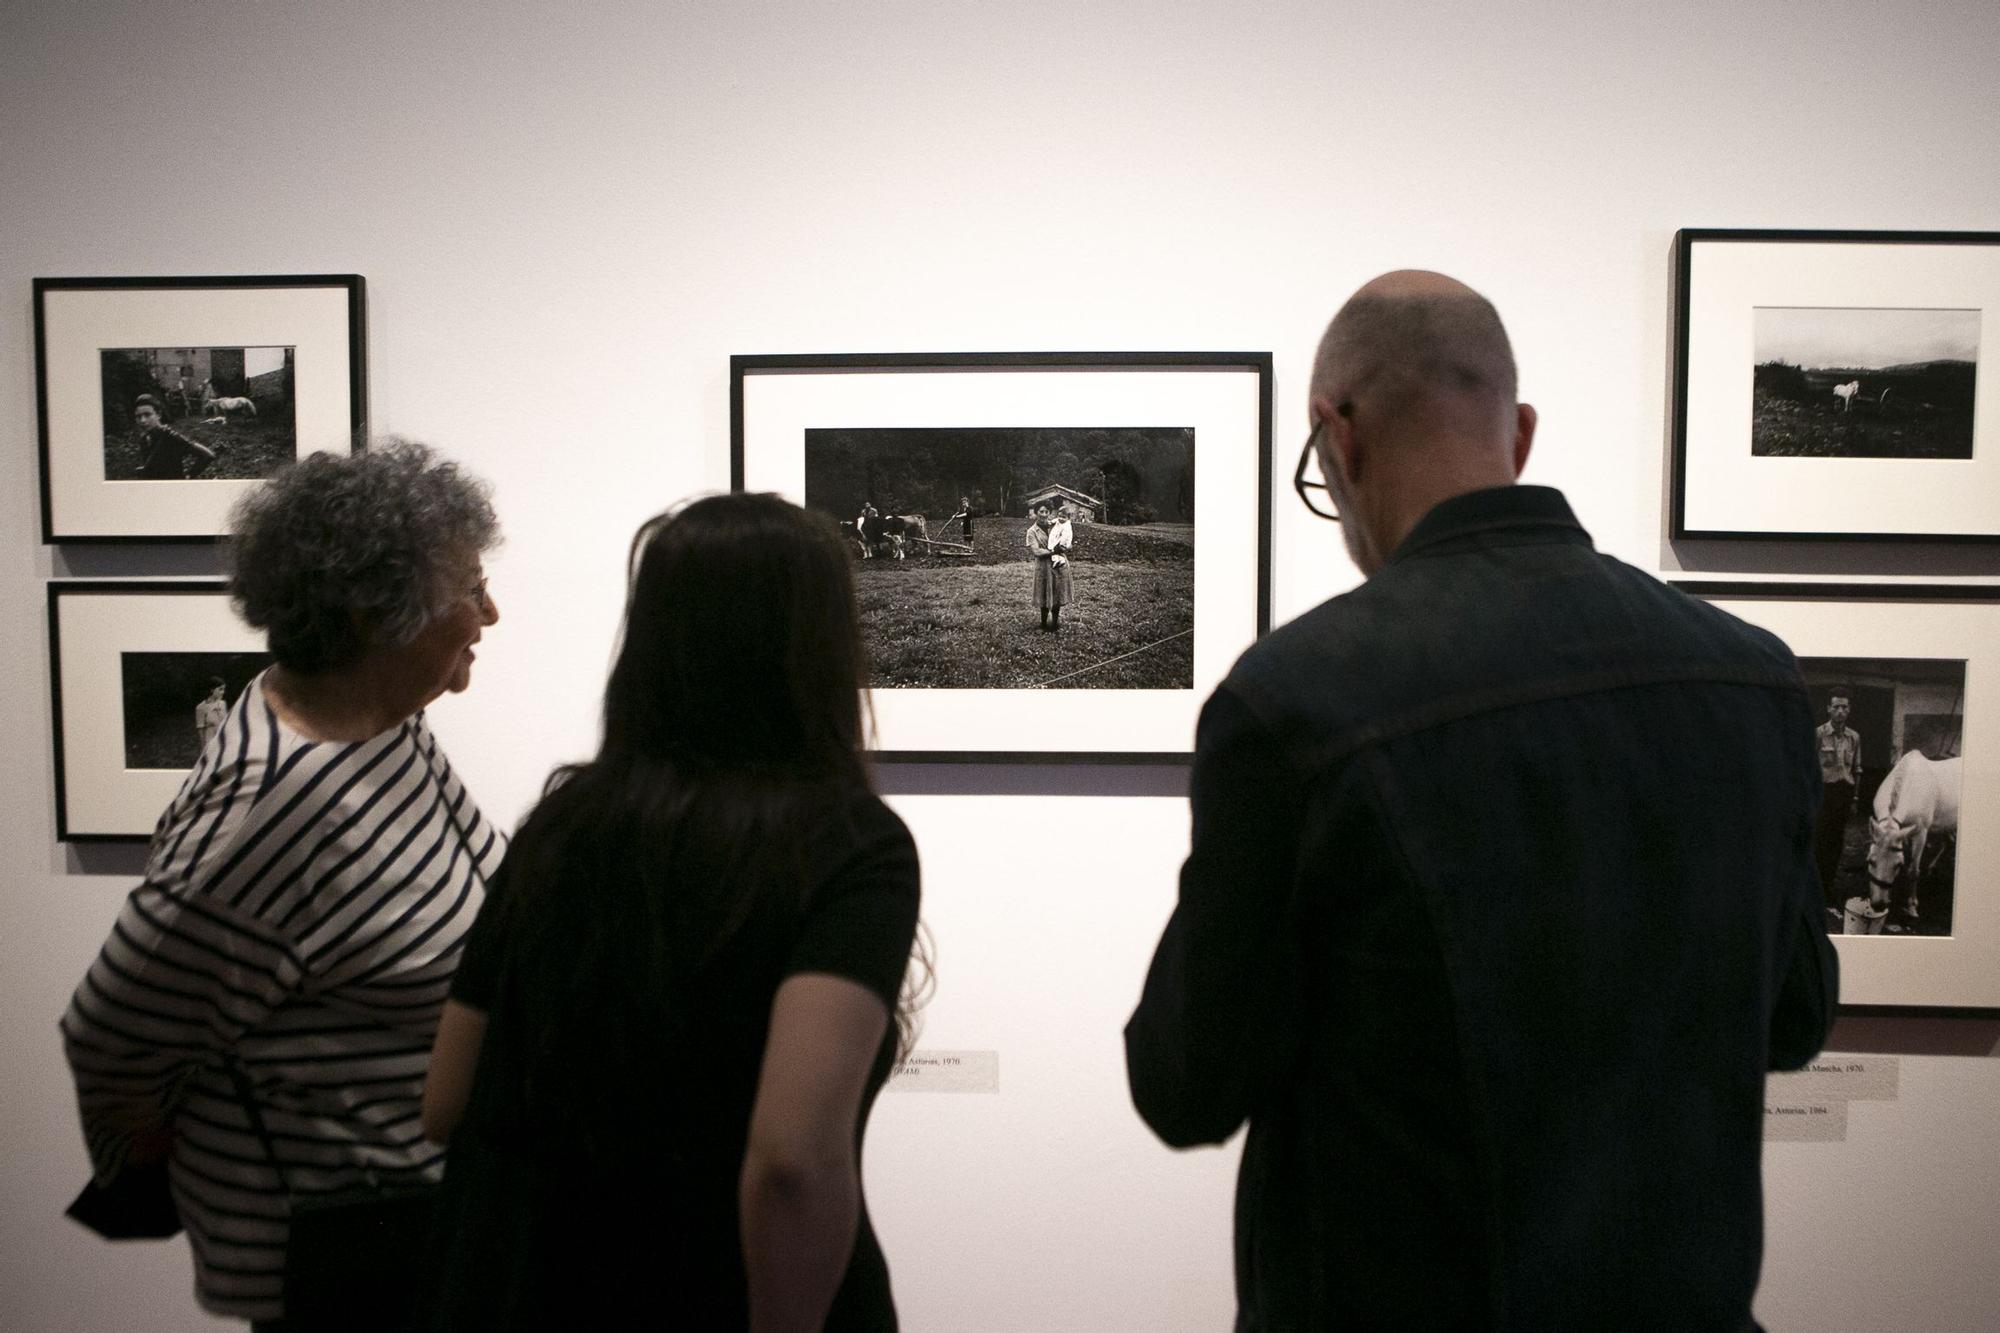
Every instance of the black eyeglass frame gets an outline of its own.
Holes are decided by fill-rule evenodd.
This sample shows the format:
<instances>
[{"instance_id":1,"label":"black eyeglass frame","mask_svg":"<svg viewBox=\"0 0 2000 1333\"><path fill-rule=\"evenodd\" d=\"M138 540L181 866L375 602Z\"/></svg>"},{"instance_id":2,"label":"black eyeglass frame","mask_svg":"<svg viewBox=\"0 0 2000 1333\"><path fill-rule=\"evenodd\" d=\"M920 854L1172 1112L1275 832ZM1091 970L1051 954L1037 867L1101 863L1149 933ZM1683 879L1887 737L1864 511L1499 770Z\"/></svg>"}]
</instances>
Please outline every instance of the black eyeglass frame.
<instances>
[{"instance_id":1,"label":"black eyeglass frame","mask_svg":"<svg viewBox=\"0 0 2000 1333\"><path fill-rule=\"evenodd\" d=\"M1309 480L1306 475L1309 460L1313 457L1316 442L1325 422L1316 422L1300 453L1293 480L1294 489L1301 502L1315 517L1338 523L1342 520L1334 505L1331 489L1324 480ZM1326 508L1322 509L1315 499L1314 492L1323 493Z\"/></svg>"}]
</instances>

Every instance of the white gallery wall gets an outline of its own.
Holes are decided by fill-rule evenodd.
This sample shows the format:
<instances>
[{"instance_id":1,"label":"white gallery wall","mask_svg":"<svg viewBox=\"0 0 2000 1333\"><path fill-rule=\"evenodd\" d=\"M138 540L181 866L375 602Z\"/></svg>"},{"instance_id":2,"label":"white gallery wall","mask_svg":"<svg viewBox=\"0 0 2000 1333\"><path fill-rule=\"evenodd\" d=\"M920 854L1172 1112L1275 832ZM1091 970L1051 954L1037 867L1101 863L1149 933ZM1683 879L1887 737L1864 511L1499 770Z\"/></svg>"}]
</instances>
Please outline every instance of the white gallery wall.
<instances>
[{"instance_id":1,"label":"white gallery wall","mask_svg":"<svg viewBox=\"0 0 2000 1333\"><path fill-rule=\"evenodd\" d=\"M51 577L206 575L208 550L50 549L39 544L30 290L35 275L357 272L366 276L374 426L436 443L494 482L509 542L488 566L503 618L486 636L472 692L434 708L434 724L489 814L515 822L553 763L589 752L631 528L677 497L726 486L730 353L928 350L1225 349L1276 353L1276 613L1283 620L1353 581L1330 528L1314 528L1283 487L1305 427L1304 383L1318 330L1351 288L1386 267L1441 267L1487 292L1506 316L1543 428L1527 479L1564 487L1601 546L1648 569L2000 577L1993 555L1667 549L1663 536L1671 235L1681 226L2000 228L1991 128L2000 122L2000 6L1969 4L1169 3L376 3L281 0L13 0L0 8L0 635L0 1325L19 1330L200 1329L183 1243L109 1248L59 1217L86 1170L54 1023L134 880L137 854L54 841L44 584ZM883 784L918 836L940 976L922 1044L999 1053L998 1095L885 1095L870 1136L866 1183L908 1328L916 1330L1207 1330L1227 1327L1233 1148L1175 1156L1151 1141L1126 1101L1118 1034L1171 901L1187 827L1180 770L934 768L886 772ZM1987 1330L2000 1316L1999 1024L1907 1018L1846 1024L1843 1045L1903 1055L1899 1100L1855 1107L1844 1143L1776 1143L1767 1152L1769 1246L1759 1314L1773 1328Z\"/></svg>"}]
</instances>

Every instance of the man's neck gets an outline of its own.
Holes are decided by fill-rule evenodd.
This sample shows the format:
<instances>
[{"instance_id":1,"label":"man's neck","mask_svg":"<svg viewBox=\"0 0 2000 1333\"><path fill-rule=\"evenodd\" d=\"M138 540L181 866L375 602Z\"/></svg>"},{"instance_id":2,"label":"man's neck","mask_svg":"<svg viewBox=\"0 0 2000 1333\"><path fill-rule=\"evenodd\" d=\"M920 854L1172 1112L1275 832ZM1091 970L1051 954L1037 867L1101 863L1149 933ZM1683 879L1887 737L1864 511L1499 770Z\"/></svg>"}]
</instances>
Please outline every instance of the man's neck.
<instances>
[{"instance_id":1,"label":"man's neck","mask_svg":"<svg viewBox=\"0 0 2000 1333\"><path fill-rule=\"evenodd\" d=\"M1379 556L1384 562L1434 508L1449 500L1478 491L1515 484L1515 477L1501 469L1464 467L1439 471L1424 466L1403 468L1378 501L1380 518L1372 527L1372 534L1379 545Z\"/></svg>"}]
</instances>

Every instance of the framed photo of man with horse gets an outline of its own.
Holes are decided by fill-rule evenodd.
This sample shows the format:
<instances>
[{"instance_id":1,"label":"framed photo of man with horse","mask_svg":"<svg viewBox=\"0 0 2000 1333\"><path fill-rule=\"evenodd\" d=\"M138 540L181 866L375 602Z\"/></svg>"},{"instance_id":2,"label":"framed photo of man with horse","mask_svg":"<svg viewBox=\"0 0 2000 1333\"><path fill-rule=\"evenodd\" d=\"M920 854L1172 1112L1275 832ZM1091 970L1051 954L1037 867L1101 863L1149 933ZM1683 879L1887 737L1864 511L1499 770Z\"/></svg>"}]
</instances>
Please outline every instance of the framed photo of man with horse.
<instances>
[{"instance_id":1,"label":"framed photo of man with horse","mask_svg":"<svg viewBox=\"0 0 2000 1333\"><path fill-rule=\"evenodd\" d=\"M732 357L732 485L778 492L824 514L837 526L852 554L881 758L932 761L1186 761L1200 702L1269 622L1268 565L1270 356L1265 353L1009 353Z\"/></svg>"},{"instance_id":2,"label":"framed photo of man with horse","mask_svg":"<svg viewBox=\"0 0 2000 1333\"><path fill-rule=\"evenodd\" d=\"M44 542L213 542L224 530L229 507L246 488L311 451L347 452L364 436L366 400L363 280L354 274L273 277L39 278L34 287Z\"/></svg>"},{"instance_id":3,"label":"framed photo of man with horse","mask_svg":"<svg viewBox=\"0 0 2000 1333\"><path fill-rule=\"evenodd\" d=\"M1797 655L1813 703L1813 743L1821 796L1812 836L1817 883L1842 960L1842 1002L1852 1006L2000 1009L2000 771L1994 763L2000 735L2000 586L1702 582L1676 585L1782 637Z\"/></svg>"}]
</instances>

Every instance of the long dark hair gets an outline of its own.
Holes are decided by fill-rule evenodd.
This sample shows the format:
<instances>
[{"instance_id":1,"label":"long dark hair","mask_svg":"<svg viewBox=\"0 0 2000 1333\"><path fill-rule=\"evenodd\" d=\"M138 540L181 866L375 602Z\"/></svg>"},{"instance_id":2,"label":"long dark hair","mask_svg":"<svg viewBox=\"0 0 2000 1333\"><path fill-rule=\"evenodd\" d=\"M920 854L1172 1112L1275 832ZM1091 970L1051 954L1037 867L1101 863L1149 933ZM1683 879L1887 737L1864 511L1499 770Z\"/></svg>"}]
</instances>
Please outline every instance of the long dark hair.
<instances>
[{"instance_id":1,"label":"long dark hair","mask_svg":"<svg viewBox=\"0 0 2000 1333\"><path fill-rule=\"evenodd\" d=\"M512 922L507 962L526 992L564 998L518 1016L552 1095L568 1103L586 1088L557 1089L557 1080L590 1083L621 1038L600 1020L616 1013L640 1016L653 1042L695 1021L671 1002L676 987L717 961L749 925L797 911L808 888L805 838L830 800L865 789L863 661L849 558L834 524L773 494L727 494L702 499L646 521L632 540L625 626L605 694L601 751L590 761L558 769L509 851L504 903ZM907 994L895 1017L906 1049L912 1004Z\"/></svg>"},{"instance_id":2,"label":"long dark hair","mask_svg":"<svg viewBox=\"0 0 2000 1333\"><path fill-rule=\"evenodd\" d=\"M744 769L808 778L866 781L861 761L863 664L849 561L836 528L823 518L767 493L712 496L650 519L635 535L630 555L630 585L623 638L606 690L603 747L595 765L640 766L663 761L689 774Z\"/></svg>"}]
</instances>

